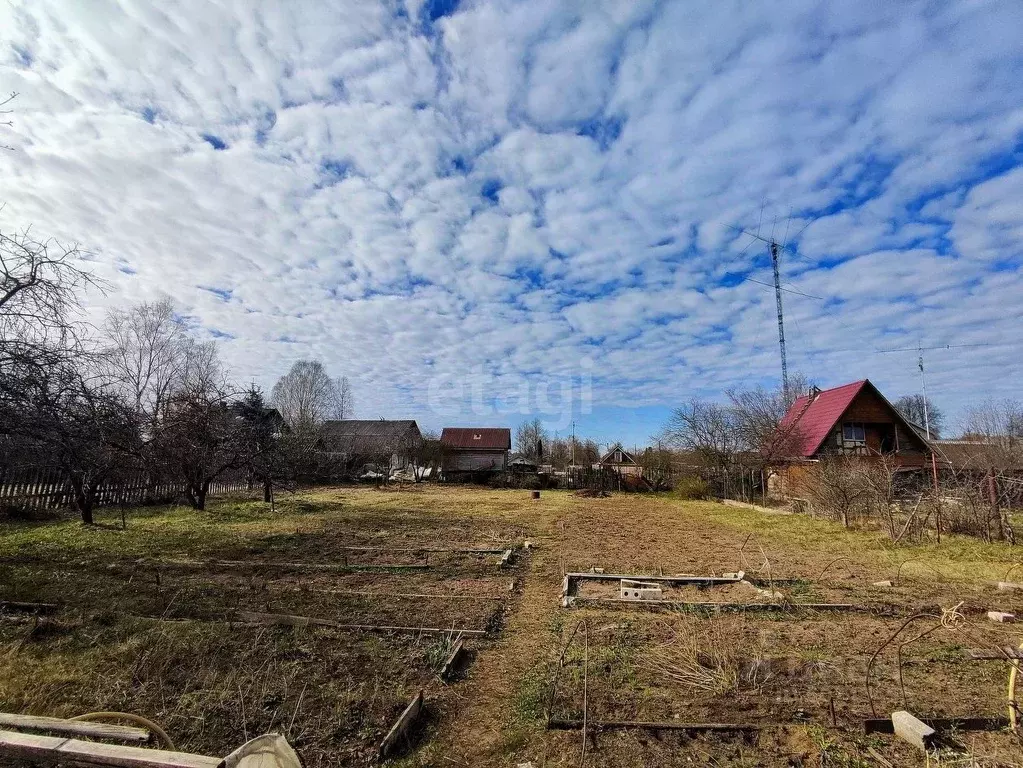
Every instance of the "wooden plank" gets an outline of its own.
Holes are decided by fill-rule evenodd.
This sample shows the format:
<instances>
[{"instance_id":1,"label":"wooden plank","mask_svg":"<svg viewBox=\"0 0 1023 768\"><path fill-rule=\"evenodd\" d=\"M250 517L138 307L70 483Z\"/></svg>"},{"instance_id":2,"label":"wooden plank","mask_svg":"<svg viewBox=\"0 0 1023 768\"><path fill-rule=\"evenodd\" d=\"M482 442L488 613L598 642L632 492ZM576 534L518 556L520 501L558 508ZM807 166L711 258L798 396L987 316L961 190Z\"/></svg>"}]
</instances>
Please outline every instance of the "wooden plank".
<instances>
[{"instance_id":1,"label":"wooden plank","mask_svg":"<svg viewBox=\"0 0 1023 768\"><path fill-rule=\"evenodd\" d=\"M29 613L44 614L48 615L56 612L58 608L57 604L7 601L0 601L0 612L8 612Z\"/></svg>"},{"instance_id":2,"label":"wooden plank","mask_svg":"<svg viewBox=\"0 0 1023 768\"><path fill-rule=\"evenodd\" d=\"M995 731L1006 727L1010 724L1007 718L999 717L962 717L958 718L936 717L923 717L918 719L938 731L946 730L975 731ZM881 733L886 734L893 734L895 730L891 718L870 718L863 721L865 734Z\"/></svg>"},{"instance_id":3,"label":"wooden plank","mask_svg":"<svg viewBox=\"0 0 1023 768\"><path fill-rule=\"evenodd\" d=\"M458 634L474 636L484 636L488 633L484 630L384 625L348 624L324 619L294 615L236 611L234 614L239 622L300 627L317 626L343 630L381 632L399 632L417 634Z\"/></svg>"},{"instance_id":4,"label":"wooden plank","mask_svg":"<svg viewBox=\"0 0 1023 768\"><path fill-rule=\"evenodd\" d=\"M619 581L623 579L630 580L639 580L672 584L707 585L740 583L741 579L736 577L700 576L687 575L677 576L652 576L629 574L606 574L590 572L567 573L567 577L571 580L608 580Z\"/></svg>"},{"instance_id":5,"label":"wooden plank","mask_svg":"<svg viewBox=\"0 0 1023 768\"><path fill-rule=\"evenodd\" d=\"M0 730L0 756L40 762L51 765L72 763L89 766L112 766L116 768L217 768L222 762L220 758L200 755L109 744Z\"/></svg>"},{"instance_id":6,"label":"wooden plank","mask_svg":"<svg viewBox=\"0 0 1023 768\"><path fill-rule=\"evenodd\" d=\"M147 565L198 568L250 568L254 567L277 568L283 568L301 570L315 570L333 572L424 570L432 567L424 564L383 564L345 565L330 563L290 562L277 562L257 560L210 560L206 561L181 559L145 561Z\"/></svg>"},{"instance_id":7,"label":"wooden plank","mask_svg":"<svg viewBox=\"0 0 1023 768\"><path fill-rule=\"evenodd\" d=\"M1003 648L979 649L964 649L963 653L969 660L984 661L993 660L997 661L1016 660L1023 659L1023 649L1015 648L1011 646L1007 646Z\"/></svg>"},{"instance_id":8,"label":"wooden plank","mask_svg":"<svg viewBox=\"0 0 1023 768\"><path fill-rule=\"evenodd\" d=\"M386 735L379 746L378 757L381 762L385 759L399 746L402 739L407 739L408 732L420 715L424 706L424 696L421 690L402 713Z\"/></svg>"},{"instance_id":9,"label":"wooden plank","mask_svg":"<svg viewBox=\"0 0 1023 768\"><path fill-rule=\"evenodd\" d=\"M781 724L744 724L722 723L691 723L600 720L587 719L586 728L610 730L615 729L637 729L661 731L712 732L744 732L760 730L773 727L781 727ZM581 730L583 726L583 720L570 720L552 719L548 722L547 729L558 730Z\"/></svg>"},{"instance_id":10,"label":"wooden plank","mask_svg":"<svg viewBox=\"0 0 1023 768\"><path fill-rule=\"evenodd\" d=\"M445 662L441 670L440 675L441 680L448 681L452 678L457 671L464 658L466 653L463 640L460 637L456 642L449 656Z\"/></svg>"},{"instance_id":11,"label":"wooden plank","mask_svg":"<svg viewBox=\"0 0 1023 768\"><path fill-rule=\"evenodd\" d=\"M101 739L108 739L143 744L149 741L150 733L147 729L106 723L77 721L58 718L5 713L0 713L0 729L43 731L53 734Z\"/></svg>"},{"instance_id":12,"label":"wooden plank","mask_svg":"<svg viewBox=\"0 0 1023 768\"><path fill-rule=\"evenodd\" d=\"M868 611L869 607L843 603L749 603L661 600L630 600L626 599L567 596L563 601L564 606L595 604L637 608L655 609L666 608L672 609L766 611L790 611L801 609L828 611Z\"/></svg>"}]
</instances>

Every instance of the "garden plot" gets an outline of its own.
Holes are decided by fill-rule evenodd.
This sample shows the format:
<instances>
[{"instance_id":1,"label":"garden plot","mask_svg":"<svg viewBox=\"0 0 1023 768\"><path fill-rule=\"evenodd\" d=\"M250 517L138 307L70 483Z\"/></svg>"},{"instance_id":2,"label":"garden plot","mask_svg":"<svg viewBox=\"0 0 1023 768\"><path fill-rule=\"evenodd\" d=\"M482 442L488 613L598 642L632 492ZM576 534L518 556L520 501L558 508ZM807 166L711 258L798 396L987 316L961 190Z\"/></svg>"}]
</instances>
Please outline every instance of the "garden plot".
<instances>
[{"instance_id":1,"label":"garden plot","mask_svg":"<svg viewBox=\"0 0 1023 768\"><path fill-rule=\"evenodd\" d=\"M215 755L246 737L270 730L282 731L310 765L367 764L377 760L382 739L412 699L425 691L427 717L413 729L413 736L461 707L467 693L458 691L459 670L445 668L460 641L464 665L499 632L518 595L510 589L528 567L528 553L513 557L525 539L519 527L401 512L392 520L376 511L362 519L340 519L336 525L250 537L231 537L215 546L169 548L145 552L59 553L57 557L25 549L0 568L0 599L57 604L56 615L39 620L26 616L0 618L0 643L18 655L7 659L0 684L0 710L61 716L99 710L134 711L150 716L175 735L180 749ZM404 752L404 737L395 745Z\"/></svg>"}]
</instances>

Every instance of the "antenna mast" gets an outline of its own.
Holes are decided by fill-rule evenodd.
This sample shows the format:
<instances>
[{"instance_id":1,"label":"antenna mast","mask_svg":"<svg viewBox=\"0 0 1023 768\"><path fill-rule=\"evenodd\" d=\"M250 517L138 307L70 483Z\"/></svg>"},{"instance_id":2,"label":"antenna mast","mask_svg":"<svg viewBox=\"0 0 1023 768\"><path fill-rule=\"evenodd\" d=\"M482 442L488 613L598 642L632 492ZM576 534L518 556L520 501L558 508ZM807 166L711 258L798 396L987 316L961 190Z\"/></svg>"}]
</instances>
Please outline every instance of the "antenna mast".
<instances>
[{"instance_id":1,"label":"antenna mast","mask_svg":"<svg viewBox=\"0 0 1023 768\"><path fill-rule=\"evenodd\" d=\"M783 309L780 280L779 259L779 247L777 242L772 239L769 245L772 261L777 313L783 390L786 403L789 399L789 384L787 370L786 347L784 331Z\"/></svg>"}]
</instances>

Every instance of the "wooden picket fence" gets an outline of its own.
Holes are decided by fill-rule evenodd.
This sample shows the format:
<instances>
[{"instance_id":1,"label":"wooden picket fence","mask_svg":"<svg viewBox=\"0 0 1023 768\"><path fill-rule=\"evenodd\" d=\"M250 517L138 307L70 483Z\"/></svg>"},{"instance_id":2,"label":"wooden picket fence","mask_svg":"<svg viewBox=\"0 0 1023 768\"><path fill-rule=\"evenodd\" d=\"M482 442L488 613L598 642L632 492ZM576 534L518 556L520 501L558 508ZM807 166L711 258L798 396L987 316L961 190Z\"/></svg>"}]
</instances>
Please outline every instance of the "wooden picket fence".
<instances>
[{"instance_id":1,"label":"wooden picket fence","mask_svg":"<svg viewBox=\"0 0 1023 768\"><path fill-rule=\"evenodd\" d=\"M74 503L72 491L65 474L55 467L25 466L0 468L0 508L13 507L24 509L57 509L73 507ZM98 489L96 506L135 505L143 503L147 498L162 501L170 501L183 495L185 485L180 482L163 482L148 488L145 476L140 474L125 481L105 484ZM211 483L208 496L218 496L249 489L245 479L225 479Z\"/></svg>"}]
</instances>

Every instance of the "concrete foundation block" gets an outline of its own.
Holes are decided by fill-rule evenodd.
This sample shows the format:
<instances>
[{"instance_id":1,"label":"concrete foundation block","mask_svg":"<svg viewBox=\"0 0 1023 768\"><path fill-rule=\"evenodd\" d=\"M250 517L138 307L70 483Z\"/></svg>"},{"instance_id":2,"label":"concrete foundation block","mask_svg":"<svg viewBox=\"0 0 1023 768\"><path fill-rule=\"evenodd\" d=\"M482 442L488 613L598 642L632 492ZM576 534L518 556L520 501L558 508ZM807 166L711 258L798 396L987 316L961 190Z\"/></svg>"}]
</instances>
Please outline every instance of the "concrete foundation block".
<instances>
[{"instance_id":1,"label":"concrete foundation block","mask_svg":"<svg viewBox=\"0 0 1023 768\"><path fill-rule=\"evenodd\" d=\"M877 587L888 588L892 588L894 583L890 580L885 580L881 581L873 582L873 586Z\"/></svg>"},{"instance_id":2,"label":"concrete foundation block","mask_svg":"<svg viewBox=\"0 0 1023 768\"><path fill-rule=\"evenodd\" d=\"M932 744L936 734L935 730L905 710L893 712L891 718L895 734L908 743L923 751L927 751Z\"/></svg>"},{"instance_id":3,"label":"concrete foundation block","mask_svg":"<svg viewBox=\"0 0 1023 768\"><path fill-rule=\"evenodd\" d=\"M1006 582L1002 581L997 583L998 589L1002 591L1016 591L1023 590L1023 584L1019 583L1011 582Z\"/></svg>"}]
</instances>

